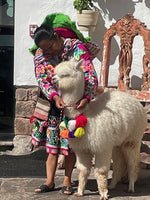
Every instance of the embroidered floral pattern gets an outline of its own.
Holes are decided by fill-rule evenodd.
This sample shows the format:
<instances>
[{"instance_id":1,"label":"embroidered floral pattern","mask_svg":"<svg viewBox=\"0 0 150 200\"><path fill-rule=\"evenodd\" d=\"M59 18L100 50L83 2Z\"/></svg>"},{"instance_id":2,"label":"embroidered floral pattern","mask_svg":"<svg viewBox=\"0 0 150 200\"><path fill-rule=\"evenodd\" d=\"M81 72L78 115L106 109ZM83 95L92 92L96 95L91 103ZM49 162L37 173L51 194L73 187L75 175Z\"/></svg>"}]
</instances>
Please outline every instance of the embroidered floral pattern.
<instances>
[{"instance_id":1,"label":"embroidered floral pattern","mask_svg":"<svg viewBox=\"0 0 150 200\"><path fill-rule=\"evenodd\" d=\"M52 97L56 94L58 94L57 89L52 85L51 81L54 74L54 70L55 66L54 63L57 64L62 60L69 60L70 57L74 57L77 61L81 59L85 59L84 60L82 67L83 71L85 74L85 87L84 98L85 96L88 100L92 99L98 84L97 74L96 73L92 63L92 60L89 55L87 50L82 42L77 39L66 39L64 43L64 47L63 52L59 55L57 59L51 56L51 60L47 60L41 49L38 49L36 53L34 58L35 68L35 72L36 76L39 86L46 97L50 100L52 100Z\"/></svg>"},{"instance_id":2,"label":"embroidered floral pattern","mask_svg":"<svg viewBox=\"0 0 150 200\"><path fill-rule=\"evenodd\" d=\"M40 88L43 93L47 98L47 99L52 100L52 97L56 94L58 94L57 88L52 84L52 78L54 74L54 70L56 65L62 61L67 60L68 60L73 57L78 61L79 60L84 59L83 63L82 64L82 68L85 75L85 86L84 97L85 97L90 101L93 97L95 93L95 91L98 85L97 75L93 66L92 61L87 50L82 42L76 39L66 39L64 43L64 47L63 51L60 55L56 57L57 56L54 57L50 55L43 55L43 53L41 49L37 49L34 59L35 69L35 73L38 84ZM32 133L32 141L33 145L37 147L40 146L45 146L48 154L49 153L56 154L60 153L61 154L68 155L71 150L68 146L68 140L64 138L59 139L58 132L56 129L58 120L58 117L49 115L49 122L46 128L43 126L43 122L39 120L38 123L35 123Z\"/></svg>"},{"instance_id":3,"label":"embroidered floral pattern","mask_svg":"<svg viewBox=\"0 0 150 200\"><path fill-rule=\"evenodd\" d=\"M43 123L43 121L38 120L34 125L32 131L32 143L35 147L46 146L47 153L57 154L59 153L64 155L68 155L71 150L72 153L72 151L68 146L68 141L65 139L64 138L60 140L60 139L57 133L58 133L59 130L56 130L56 126L58 121L58 117L54 116L50 116L48 125L47 129L41 129L41 127Z\"/></svg>"}]
</instances>

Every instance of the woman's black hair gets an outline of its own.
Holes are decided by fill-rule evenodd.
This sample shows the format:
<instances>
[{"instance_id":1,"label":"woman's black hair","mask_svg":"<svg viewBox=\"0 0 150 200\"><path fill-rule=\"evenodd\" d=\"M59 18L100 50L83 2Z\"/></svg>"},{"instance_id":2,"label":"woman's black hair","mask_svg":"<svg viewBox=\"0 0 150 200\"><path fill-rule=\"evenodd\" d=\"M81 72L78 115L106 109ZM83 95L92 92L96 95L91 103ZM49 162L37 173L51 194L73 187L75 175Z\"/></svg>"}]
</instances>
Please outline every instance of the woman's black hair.
<instances>
[{"instance_id":1,"label":"woman's black hair","mask_svg":"<svg viewBox=\"0 0 150 200\"><path fill-rule=\"evenodd\" d=\"M56 38L54 34L55 33L53 28L49 26L45 25L42 25L36 29L34 33L34 41L37 46L38 46L39 42L44 39L52 40Z\"/></svg>"}]
</instances>

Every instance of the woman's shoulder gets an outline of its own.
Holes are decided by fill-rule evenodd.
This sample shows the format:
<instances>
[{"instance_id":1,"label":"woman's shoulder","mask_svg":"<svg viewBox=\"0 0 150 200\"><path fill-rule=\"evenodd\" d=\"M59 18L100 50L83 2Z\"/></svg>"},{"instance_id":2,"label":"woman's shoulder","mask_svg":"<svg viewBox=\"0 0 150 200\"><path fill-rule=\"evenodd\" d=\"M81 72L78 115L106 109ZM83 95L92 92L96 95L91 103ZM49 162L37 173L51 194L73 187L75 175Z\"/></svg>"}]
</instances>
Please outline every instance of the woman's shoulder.
<instances>
[{"instance_id":1,"label":"woman's shoulder","mask_svg":"<svg viewBox=\"0 0 150 200\"><path fill-rule=\"evenodd\" d=\"M66 38L64 42L64 45L72 45L72 46L77 44L80 43L84 43L78 39L74 38L75 39L70 38Z\"/></svg>"},{"instance_id":2,"label":"woman's shoulder","mask_svg":"<svg viewBox=\"0 0 150 200\"><path fill-rule=\"evenodd\" d=\"M39 55L43 55L43 52L41 48L38 48L36 51L34 58L35 57Z\"/></svg>"}]
</instances>

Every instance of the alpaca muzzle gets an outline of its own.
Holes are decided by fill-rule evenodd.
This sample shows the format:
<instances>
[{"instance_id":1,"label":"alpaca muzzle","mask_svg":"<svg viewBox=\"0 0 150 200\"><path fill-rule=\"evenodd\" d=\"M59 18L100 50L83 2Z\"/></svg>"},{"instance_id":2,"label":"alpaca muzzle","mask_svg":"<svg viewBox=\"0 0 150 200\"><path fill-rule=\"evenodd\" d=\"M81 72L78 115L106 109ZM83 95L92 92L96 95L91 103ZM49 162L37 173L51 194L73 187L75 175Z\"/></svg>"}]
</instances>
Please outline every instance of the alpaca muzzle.
<instances>
[{"instance_id":1,"label":"alpaca muzzle","mask_svg":"<svg viewBox=\"0 0 150 200\"><path fill-rule=\"evenodd\" d=\"M52 77L52 83L53 85L58 86L59 78L59 77L60 76L56 75Z\"/></svg>"}]
</instances>

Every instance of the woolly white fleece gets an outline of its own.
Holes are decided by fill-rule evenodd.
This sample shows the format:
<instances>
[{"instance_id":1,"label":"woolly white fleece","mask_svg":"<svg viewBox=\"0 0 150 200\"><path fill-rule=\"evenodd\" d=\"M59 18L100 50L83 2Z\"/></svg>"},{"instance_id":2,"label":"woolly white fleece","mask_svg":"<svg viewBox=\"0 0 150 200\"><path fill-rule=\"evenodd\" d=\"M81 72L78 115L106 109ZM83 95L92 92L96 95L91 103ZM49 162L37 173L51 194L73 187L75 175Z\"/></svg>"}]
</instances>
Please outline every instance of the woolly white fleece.
<instances>
[{"instance_id":1,"label":"woolly white fleece","mask_svg":"<svg viewBox=\"0 0 150 200\"><path fill-rule=\"evenodd\" d=\"M107 176L110 166L112 155L114 160L113 169L113 177L109 188L114 188L118 181L124 176L128 174L129 182L129 191L134 192L134 184L137 178L140 155L141 140L143 136L146 125L146 114L141 104L132 96L126 93L118 91L106 92L98 96L88 104L84 110L79 110L69 107L65 108L65 112L66 116L73 119L82 113L87 117L88 122L85 128L85 135L80 138L70 138L69 143L75 152L77 157L77 166L80 172L79 175L79 183L77 196L81 196L83 195L86 182L91 169L93 156L95 156L95 176L97 180L99 192L101 196L101 199L107 199ZM64 101L67 105L76 103L82 98L84 90L84 75L80 66L82 64L71 61L67 61L59 64L56 68L55 72L59 78L58 81L58 85L62 92L62 96Z\"/></svg>"}]
</instances>

